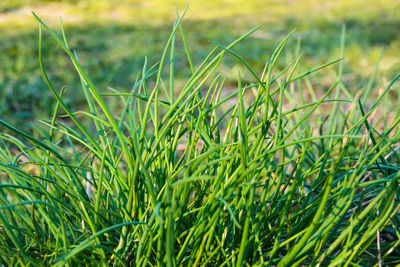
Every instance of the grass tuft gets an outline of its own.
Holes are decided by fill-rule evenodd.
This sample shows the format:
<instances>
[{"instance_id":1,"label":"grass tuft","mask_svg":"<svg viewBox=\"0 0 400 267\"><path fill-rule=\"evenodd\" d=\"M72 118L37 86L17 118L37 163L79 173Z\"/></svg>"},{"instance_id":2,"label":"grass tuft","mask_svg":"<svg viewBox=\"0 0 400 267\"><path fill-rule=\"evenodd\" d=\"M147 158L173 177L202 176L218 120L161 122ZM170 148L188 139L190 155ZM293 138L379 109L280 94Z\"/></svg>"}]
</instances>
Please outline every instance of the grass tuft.
<instances>
[{"instance_id":1,"label":"grass tuft","mask_svg":"<svg viewBox=\"0 0 400 267\"><path fill-rule=\"evenodd\" d=\"M199 65L194 62L181 22L186 10L175 22L159 63L153 66L147 66L147 59L130 92L107 91L97 88L82 64L76 51L71 50L62 25L60 36L34 14L39 23L39 58L42 74L57 103L51 119L41 121L47 130L37 126L35 136L28 134L0 119L0 125L14 134L0 134L0 257L3 265L74 265L170 266L181 265L235 266L350 265L396 264L400 262L399 245L399 218L400 142L399 117L391 116L391 106L385 101L390 90L397 90L399 74L390 82L371 106L366 106L366 94L352 95L343 80L345 28L341 37L342 53L339 58L306 71L301 69L302 57L300 53L279 73L276 67L293 32L281 41L260 74L235 50L235 46L259 29L254 28L227 45L217 44ZM86 110L73 111L63 99L64 88L58 91L47 72L43 56L42 28L64 50L76 71L87 103ZM233 56L248 74L239 73L237 87L228 89L218 67L226 56ZM187 60L187 81L181 85L174 82L177 74L175 54L181 43ZM337 67L337 79L328 89L313 83L312 74ZM114 110L109 107L106 97L116 98L120 104ZM375 75L361 92L371 92Z\"/></svg>"}]
</instances>

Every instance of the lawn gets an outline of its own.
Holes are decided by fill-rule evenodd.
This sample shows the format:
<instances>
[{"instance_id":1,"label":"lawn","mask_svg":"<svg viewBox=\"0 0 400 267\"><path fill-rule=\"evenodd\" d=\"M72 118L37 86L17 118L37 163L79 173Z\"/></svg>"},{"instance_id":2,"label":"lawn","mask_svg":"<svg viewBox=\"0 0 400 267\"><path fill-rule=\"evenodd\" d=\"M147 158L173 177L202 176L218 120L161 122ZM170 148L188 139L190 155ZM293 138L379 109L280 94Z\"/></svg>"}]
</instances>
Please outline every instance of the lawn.
<instances>
[{"instance_id":1,"label":"lawn","mask_svg":"<svg viewBox=\"0 0 400 267\"><path fill-rule=\"evenodd\" d=\"M164 1L50 1L5 1L0 2L0 59L2 63L0 67L0 113L2 117L29 132L35 119L47 116L56 103L49 95L40 73L37 57L37 24L31 13L32 9L50 25L58 29L60 16L63 18L71 49L75 49L85 67L104 93L109 86L124 91L129 91L137 74L140 70L146 57L150 63L155 63L159 58L176 16L175 3L180 11L186 7L186 1L168 3ZM344 75L345 81L354 92L360 89L374 72L376 63L380 59L378 77L386 81L391 79L399 69L399 31L400 21L395 11L400 5L394 1L336 1L330 4L315 0L305 1L253 1L192 1L185 22L185 30L194 61L198 62L205 57L215 42L225 45L251 28L260 24L262 28L235 49L258 71L262 71L265 62L281 39L294 29L295 33L287 45L289 52L278 63L278 68L283 69L298 50L304 52L302 68L306 70L340 56L340 35L343 24L347 26ZM84 104L84 96L79 93L79 82L64 55L49 38L44 38L47 65L57 88L66 87L67 101L78 106ZM228 56L221 64L220 72L236 85L236 68L242 68L234 58ZM183 83L185 77L180 77L181 70L189 67L184 62L184 53L178 48L176 56L177 83ZM336 79L334 72L327 71L316 80L328 86L331 81Z\"/></svg>"},{"instance_id":2,"label":"lawn","mask_svg":"<svg viewBox=\"0 0 400 267\"><path fill-rule=\"evenodd\" d=\"M3 1L0 5L1 86L0 102L0 262L6 266L177 266L394 266L400 263L400 189L400 50L400 21L395 15L397 1L336 1L330 4L315 0L303 1L193 1L187 10L184 2L147 1Z\"/></svg>"}]
</instances>

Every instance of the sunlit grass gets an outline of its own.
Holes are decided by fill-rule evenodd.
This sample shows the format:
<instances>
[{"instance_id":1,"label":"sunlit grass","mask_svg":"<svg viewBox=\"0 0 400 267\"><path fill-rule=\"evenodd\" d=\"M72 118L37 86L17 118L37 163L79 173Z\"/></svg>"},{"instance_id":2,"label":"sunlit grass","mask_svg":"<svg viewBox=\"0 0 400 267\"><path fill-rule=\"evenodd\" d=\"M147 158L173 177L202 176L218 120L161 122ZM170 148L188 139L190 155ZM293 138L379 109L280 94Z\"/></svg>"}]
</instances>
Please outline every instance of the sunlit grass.
<instances>
[{"instance_id":1,"label":"sunlit grass","mask_svg":"<svg viewBox=\"0 0 400 267\"><path fill-rule=\"evenodd\" d=\"M31 123L37 118L46 117L56 104L45 91L46 85L40 78L40 69L34 55L37 50L37 27L30 11L35 10L50 26L55 27L59 22L59 16L63 17L66 33L74 33L70 39L70 49L78 49L81 60L100 90L106 90L108 86L128 91L146 56L152 66L163 49L163 41L168 37L176 12L174 4L179 8L186 7L186 1L169 2L156 0L146 1L126 0L122 1L66 0L33 0L23 1L5 0L0 2L0 76L0 117L12 122L21 129L33 134ZM396 75L399 62L398 30L400 22L396 13L398 1L335 1L328 4L320 0L300 1L230 1L228 5L222 1L191 1L185 27L188 41L192 49L193 60L198 62L207 55L211 41L226 43L255 25L263 26L245 42L238 45L242 55L257 72L262 71L264 63L287 32L295 28L296 32L287 46L287 52L274 68L278 72L291 62L299 46L304 55L300 69L303 71L333 59L340 54L339 36L342 25L347 25L346 54L343 82L348 86L353 94L367 83L382 52L376 83L376 87L381 87ZM48 59L48 70L56 87L66 86L65 101L79 109L84 105L85 100L77 89L80 85L72 71L73 67L56 47L52 40L44 39L47 49L44 56ZM242 66L227 56L220 65L218 71L227 78L227 85L231 87L237 83L237 69L242 72L245 80L249 78ZM184 49L176 49L175 84L185 83L185 69L189 67L185 62ZM321 84L326 87L336 80L335 73L326 71L323 75L313 77L314 86ZM106 98L108 104L113 108L116 98Z\"/></svg>"},{"instance_id":2,"label":"sunlit grass","mask_svg":"<svg viewBox=\"0 0 400 267\"><path fill-rule=\"evenodd\" d=\"M276 69L285 55L292 33L280 42L266 63L263 71L254 70L235 48L259 28L254 28L229 44L219 44L200 62L195 62L179 18L175 23L159 62L152 66L146 60L130 91L100 90L82 65L78 53L71 49L64 30L58 35L37 17L41 25L39 44L40 69L57 104L50 119L40 121L48 128L37 127L33 136L15 128L11 123L1 120L2 129L7 129L14 134L1 134L0 159L0 254L4 265L82 265L219 266L242 266L246 264L260 266L324 265L398 263L399 227L400 117L393 115L393 104L387 100L390 93L398 89L397 76L380 90L376 98L368 100L367 93L375 89L376 75L355 95L343 80L345 45L345 29L342 34L340 56L320 66L302 70L302 54L298 50L282 69ZM42 40L42 28L47 32L68 57L79 79L87 105L79 111L65 103L63 93L54 86L43 53L47 48ZM228 86L233 90L227 93L226 79L218 73L218 67L226 56L238 62L237 84ZM336 79L325 87L312 82L315 74L323 75L328 69L335 72ZM176 54L179 49L184 51L187 68L176 69ZM116 99L120 106L111 108L105 100L106 96ZM187 77L182 85L175 83L177 75Z\"/></svg>"}]
</instances>

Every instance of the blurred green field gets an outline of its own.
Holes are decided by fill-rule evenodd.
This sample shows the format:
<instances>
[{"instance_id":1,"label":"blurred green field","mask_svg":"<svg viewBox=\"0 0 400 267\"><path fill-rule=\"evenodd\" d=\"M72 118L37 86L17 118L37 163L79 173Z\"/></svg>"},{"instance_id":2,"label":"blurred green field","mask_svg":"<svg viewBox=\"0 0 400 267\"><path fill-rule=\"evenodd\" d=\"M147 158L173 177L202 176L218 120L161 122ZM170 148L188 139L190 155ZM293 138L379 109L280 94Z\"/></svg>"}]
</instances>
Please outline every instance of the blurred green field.
<instances>
[{"instance_id":1,"label":"blurred green field","mask_svg":"<svg viewBox=\"0 0 400 267\"><path fill-rule=\"evenodd\" d=\"M55 103L41 76L37 55L38 24L30 12L35 11L45 22L58 30L59 16L63 19L71 47L78 53L81 61L100 89L107 93L110 86L122 91L129 91L146 57L153 65L159 57L176 17L175 4L180 13L186 7L186 1L146 1L126 0L122 1L66 0L53 1L47 0L2 0L0 6L0 117L22 129L29 131L37 118L48 117ZM297 29L277 67L283 68L293 59L293 55L301 51L305 53L299 72L340 57L340 35L343 25L347 27L344 77L348 90L355 92L367 83L382 52L379 68L377 88L381 87L400 70L400 18L395 13L400 6L399 2L394 0L374 1L334 1L330 2L314 0L302 1L271 1L213 1L191 1L184 23L185 31L195 63L200 61L213 46L212 41L225 45L254 26L263 26L254 35L235 48L260 74L273 49L291 30ZM83 104L84 95L80 93L80 82L65 54L45 35L44 51L45 61L51 78L58 89L66 86L66 101L71 107L78 108ZM239 65L235 57L227 56L219 70L232 84L236 84L235 79ZM336 69L330 68L315 75L322 88L330 86L336 78ZM176 56L177 89L190 67L179 52ZM396 94L391 101L399 101ZM178 40L177 46L182 48L182 43Z\"/></svg>"}]
</instances>

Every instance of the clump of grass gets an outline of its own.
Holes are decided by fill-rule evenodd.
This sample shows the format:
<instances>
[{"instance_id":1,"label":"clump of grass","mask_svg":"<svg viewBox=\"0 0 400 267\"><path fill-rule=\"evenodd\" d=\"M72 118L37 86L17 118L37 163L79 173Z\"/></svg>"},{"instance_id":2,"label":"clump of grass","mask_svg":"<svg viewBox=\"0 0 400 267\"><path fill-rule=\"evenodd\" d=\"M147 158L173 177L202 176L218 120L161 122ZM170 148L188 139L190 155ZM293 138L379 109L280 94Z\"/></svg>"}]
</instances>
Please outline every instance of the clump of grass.
<instances>
[{"instance_id":1,"label":"clump of grass","mask_svg":"<svg viewBox=\"0 0 400 267\"><path fill-rule=\"evenodd\" d=\"M379 112L385 97L400 75L387 85L373 105L367 108L363 97L352 96L342 82L343 57L300 74L301 54L282 72L275 73L274 68L290 37L291 33L277 46L261 75L257 74L233 48L257 29L253 29L226 46L218 44L200 64L193 63L180 16L176 21L159 63L149 67L146 62L131 91L105 93L97 88L81 64L77 53L70 49L64 31L60 37L36 16L41 25L68 55L79 76L87 103L87 110L73 111L63 102L63 90L58 92L48 77L42 55L42 33L39 34L39 58L43 75L58 104L51 119L41 121L49 128L48 132L36 128L42 138L35 138L0 120L1 125L13 131L16 136L1 133L0 162L1 177L0 194L0 254L4 265L100 265L215 266L269 265L278 266L305 265L394 264L399 262L399 164L400 117L390 118L390 112ZM248 71L253 80L243 80L239 73L237 88L228 95L225 91L224 80L217 72L222 59L226 55L234 56ZM321 95L310 81L309 75L333 64L339 65L337 81ZM190 76L184 86L178 89L175 84L174 54L179 37L186 52ZM121 110L110 110L104 97L121 98ZM374 76L362 92L369 92L374 82ZM91 121L90 128L81 122L82 116ZM299 95L311 94L315 99L308 101ZM58 117L61 108L67 116ZM163 74L167 69L169 76L166 80ZM344 52L344 33L341 46ZM378 128L382 119L386 124Z\"/></svg>"}]
</instances>

